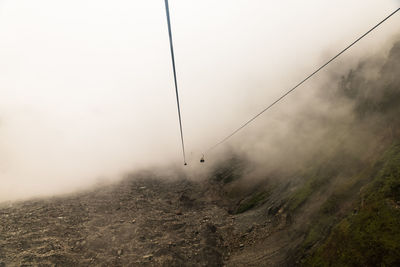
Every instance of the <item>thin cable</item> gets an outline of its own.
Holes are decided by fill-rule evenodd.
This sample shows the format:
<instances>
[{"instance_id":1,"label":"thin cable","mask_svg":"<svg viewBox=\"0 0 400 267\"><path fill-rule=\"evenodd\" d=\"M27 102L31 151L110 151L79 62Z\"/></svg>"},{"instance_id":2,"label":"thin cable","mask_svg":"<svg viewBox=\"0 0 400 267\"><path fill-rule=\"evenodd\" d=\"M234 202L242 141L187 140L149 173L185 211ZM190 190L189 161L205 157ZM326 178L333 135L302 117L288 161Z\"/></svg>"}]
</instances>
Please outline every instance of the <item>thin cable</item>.
<instances>
[{"instance_id":1,"label":"thin cable","mask_svg":"<svg viewBox=\"0 0 400 267\"><path fill-rule=\"evenodd\" d=\"M177 79L175 61L174 51L173 44L171 27L168 0L165 0L165 4L166 12L168 27L170 46L170 47L172 62L174 77L175 88L177 104L178 113L180 130L181 139L184 165L187 165L186 160L184 142L183 132L181 114L179 97Z\"/></svg>"},{"instance_id":2,"label":"thin cable","mask_svg":"<svg viewBox=\"0 0 400 267\"><path fill-rule=\"evenodd\" d=\"M262 114L268 110L287 96L317 73L337 58L354 45L370 33L377 28L387 20L400 10L400 8L399 8L393 12L361 36L332 58L300 82L272 103L241 126L226 137L208 149L206 152L208 152L226 141L257 118Z\"/></svg>"}]
</instances>

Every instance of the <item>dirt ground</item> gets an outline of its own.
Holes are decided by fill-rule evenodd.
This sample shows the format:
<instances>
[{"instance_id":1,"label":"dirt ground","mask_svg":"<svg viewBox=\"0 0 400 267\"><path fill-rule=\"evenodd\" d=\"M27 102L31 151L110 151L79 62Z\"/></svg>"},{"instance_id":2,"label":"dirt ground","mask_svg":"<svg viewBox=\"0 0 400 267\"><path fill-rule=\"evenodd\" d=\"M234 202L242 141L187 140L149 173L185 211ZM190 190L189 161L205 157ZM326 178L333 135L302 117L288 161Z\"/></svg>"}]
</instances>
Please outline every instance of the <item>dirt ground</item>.
<instances>
[{"instance_id":1,"label":"dirt ground","mask_svg":"<svg viewBox=\"0 0 400 267\"><path fill-rule=\"evenodd\" d=\"M4 204L0 208L0 266L263 266L280 265L282 249L285 245L284 238L272 234L279 227L279 223L270 220L263 209L259 209L238 215L229 214L218 187L206 181L196 182L183 179L167 180L155 177L149 178L136 177L127 179L115 185L102 187L75 195Z\"/></svg>"}]
</instances>

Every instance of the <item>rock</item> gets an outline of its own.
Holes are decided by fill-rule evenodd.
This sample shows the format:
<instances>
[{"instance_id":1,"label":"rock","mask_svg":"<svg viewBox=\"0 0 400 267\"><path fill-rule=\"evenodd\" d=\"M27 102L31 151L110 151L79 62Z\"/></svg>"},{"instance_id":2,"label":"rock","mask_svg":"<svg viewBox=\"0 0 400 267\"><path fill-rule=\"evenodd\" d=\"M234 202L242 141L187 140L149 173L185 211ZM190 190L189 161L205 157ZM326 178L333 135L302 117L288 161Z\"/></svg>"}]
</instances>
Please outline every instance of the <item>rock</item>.
<instances>
[{"instance_id":1,"label":"rock","mask_svg":"<svg viewBox=\"0 0 400 267\"><path fill-rule=\"evenodd\" d=\"M212 233L215 233L217 230L216 226L210 223L209 222L206 226L208 230Z\"/></svg>"},{"instance_id":2,"label":"rock","mask_svg":"<svg viewBox=\"0 0 400 267\"><path fill-rule=\"evenodd\" d=\"M119 249L117 252L117 255L120 256L123 254L123 249Z\"/></svg>"},{"instance_id":3,"label":"rock","mask_svg":"<svg viewBox=\"0 0 400 267\"><path fill-rule=\"evenodd\" d=\"M244 248L244 244L241 243L239 246L241 250L242 249Z\"/></svg>"},{"instance_id":4,"label":"rock","mask_svg":"<svg viewBox=\"0 0 400 267\"><path fill-rule=\"evenodd\" d=\"M178 212L177 210L175 214L178 215L182 215L182 211L178 210Z\"/></svg>"},{"instance_id":5,"label":"rock","mask_svg":"<svg viewBox=\"0 0 400 267\"><path fill-rule=\"evenodd\" d=\"M149 254L144 256L143 255L143 259L146 259L151 260L153 256L153 254Z\"/></svg>"},{"instance_id":6,"label":"rock","mask_svg":"<svg viewBox=\"0 0 400 267\"><path fill-rule=\"evenodd\" d=\"M136 220L134 218L131 222L132 224L136 223Z\"/></svg>"}]
</instances>

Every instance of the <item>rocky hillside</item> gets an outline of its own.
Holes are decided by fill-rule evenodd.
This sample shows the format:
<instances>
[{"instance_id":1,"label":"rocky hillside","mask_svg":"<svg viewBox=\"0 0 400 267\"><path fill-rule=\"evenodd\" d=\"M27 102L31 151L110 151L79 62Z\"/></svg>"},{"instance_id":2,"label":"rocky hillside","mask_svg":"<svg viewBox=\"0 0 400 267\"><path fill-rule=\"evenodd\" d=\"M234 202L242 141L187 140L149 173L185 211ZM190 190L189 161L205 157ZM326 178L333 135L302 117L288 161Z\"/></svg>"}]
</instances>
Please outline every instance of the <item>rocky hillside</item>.
<instances>
[{"instance_id":1,"label":"rocky hillside","mask_svg":"<svg viewBox=\"0 0 400 267\"><path fill-rule=\"evenodd\" d=\"M128 178L118 184L71 196L9 204L0 209L0 252L1 266L135 266L139 265L182 266L188 264L194 266L220 266L229 252L225 249L222 230L230 226L233 219L224 210L216 204L211 193L207 191L200 184L181 179L172 181L168 181L147 173Z\"/></svg>"},{"instance_id":2,"label":"rocky hillside","mask_svg":"<svg viewBox=\"0 0 400 267\"><path fill-rule=\"evenodd\" d=\"M337 132L335 126L329 126L329 137L313 155L299 164L286 163L289 169L261 172L258 168L256 180L249 159L239 154L231 155L212 167L204 179L187 178L182 172L173 176L146 172L133 174L118 183L71 195L13 203L3 203L0 207L0 266L233 266L400 266L400 43L396 43L380 66L374 66L374 78L367 75L370 64L366 61L341 79L339 85L332 86L329 101L345 101L351 103L352 123Z\"/></svg>"}]
</instances>

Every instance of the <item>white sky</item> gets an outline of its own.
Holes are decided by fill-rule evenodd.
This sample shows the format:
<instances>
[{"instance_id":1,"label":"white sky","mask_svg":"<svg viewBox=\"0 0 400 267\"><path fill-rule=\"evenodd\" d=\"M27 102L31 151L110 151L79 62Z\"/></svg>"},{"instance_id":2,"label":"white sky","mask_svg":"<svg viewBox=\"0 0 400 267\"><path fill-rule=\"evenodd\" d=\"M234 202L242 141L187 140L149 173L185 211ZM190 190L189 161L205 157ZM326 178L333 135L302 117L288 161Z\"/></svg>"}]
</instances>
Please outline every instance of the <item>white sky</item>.
<instances>
[{"instance_id":1,"label":"white sky","mask_svg":"<svg viewBox=\"0 0 400 267\"><path fill-rule=\"evenodd\" d=\"M54 193L89 185L100 177L111 177L136 168L164 163L181 163L181 153L164 5L163 0L121 0L117 1L83 0L56 1L52 0L0 0L0 200ZM170 5L185 135L188 155L197 154L214 143L253 115L331 56L399 6L399 1L346 0L330 1L204 0L200 1L170 0ZM377 52L385 42L397 32L400 20L398 15L350 52L346 59L351 62L365 54Z\"/></svg>"}]
</instances>

